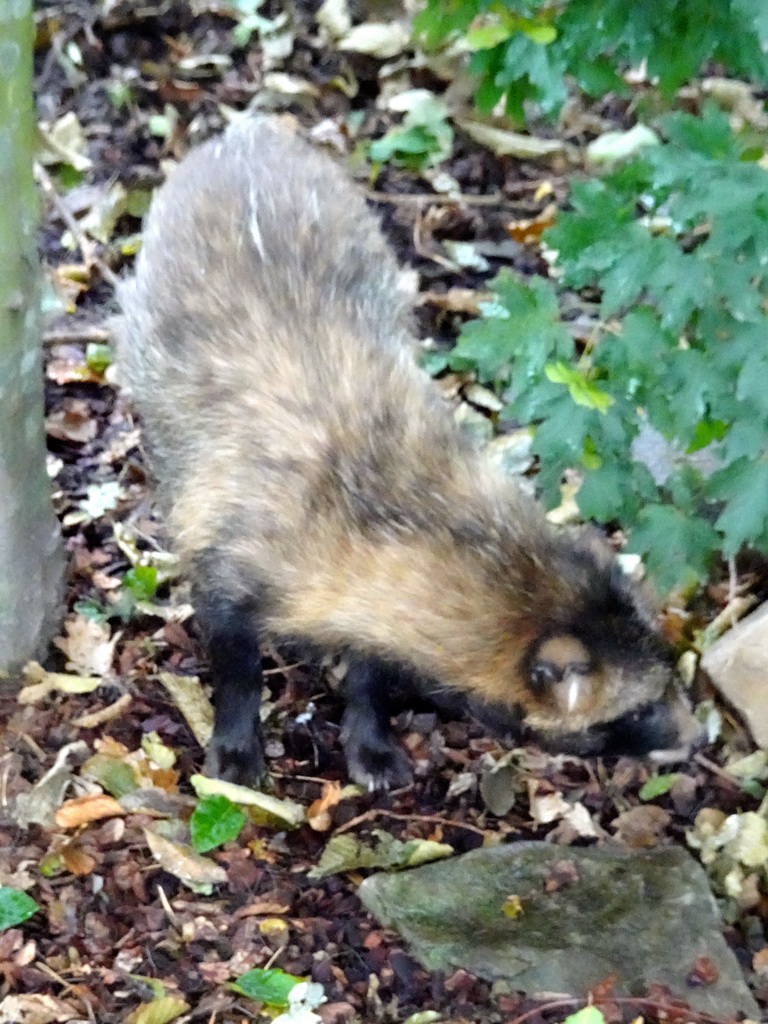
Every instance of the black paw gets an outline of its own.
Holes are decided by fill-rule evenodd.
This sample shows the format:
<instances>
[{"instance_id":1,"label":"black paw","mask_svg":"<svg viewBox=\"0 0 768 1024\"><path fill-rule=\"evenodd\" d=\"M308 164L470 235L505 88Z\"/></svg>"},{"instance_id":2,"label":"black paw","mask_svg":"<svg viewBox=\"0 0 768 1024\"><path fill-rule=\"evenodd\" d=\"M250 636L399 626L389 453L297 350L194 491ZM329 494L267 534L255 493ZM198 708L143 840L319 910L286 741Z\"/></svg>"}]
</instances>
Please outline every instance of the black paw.
<instances>
[{"instance_id":1,"label":"black paw","mask_svg":"<svg viewBox=\"0 0 768 1024\"><path fill-rule=\"evenodd\" d=\"M256 733L246 739L234 740L230 737L213 737L207 752L203 770L205 775L245 786L258 787L266 774L266 767L261 738Z\"/></svg>"},{"instance_id":2,"label":"black paw","mask_svg":"<svg viewBox=\"0 0 768 1024\"><path fill-rule=\"evenodd\" d=\"M410 760L391 735L364 735L359 729L353 730L345 729L342 734L342 741L346 757L349 776L356 783L365 787L370 791L397 788L410 784L413 774Z\"/></svg>"}]
</instances>

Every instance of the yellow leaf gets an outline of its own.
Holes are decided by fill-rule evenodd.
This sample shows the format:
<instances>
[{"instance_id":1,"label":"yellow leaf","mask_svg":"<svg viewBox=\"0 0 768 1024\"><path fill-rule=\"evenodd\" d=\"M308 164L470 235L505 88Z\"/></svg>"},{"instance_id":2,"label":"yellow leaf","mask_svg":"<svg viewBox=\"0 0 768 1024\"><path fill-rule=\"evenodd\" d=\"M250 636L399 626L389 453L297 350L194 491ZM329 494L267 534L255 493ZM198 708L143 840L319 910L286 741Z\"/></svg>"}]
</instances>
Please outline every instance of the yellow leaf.
<instances>
[{"instance_id":1,"label":"yellow leaf","mask_svg":"<svg viewBox=\"0 0 768 1024\"><path fill-rule=\"evenodd\" d=\"M166 995L138 1007L125 1018L125 1024L168 1024L189 1010L189 1006L181 996Z\"/></svg>"}]
</instances>

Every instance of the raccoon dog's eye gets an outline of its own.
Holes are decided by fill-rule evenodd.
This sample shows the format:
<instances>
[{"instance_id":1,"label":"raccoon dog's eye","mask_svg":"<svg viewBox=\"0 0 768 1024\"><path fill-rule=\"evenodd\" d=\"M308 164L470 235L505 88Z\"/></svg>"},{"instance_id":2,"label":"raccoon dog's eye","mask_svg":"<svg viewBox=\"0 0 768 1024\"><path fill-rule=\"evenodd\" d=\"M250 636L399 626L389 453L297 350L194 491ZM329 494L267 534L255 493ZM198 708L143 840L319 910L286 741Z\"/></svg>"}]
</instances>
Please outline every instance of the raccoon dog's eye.
<instances>
[{"instance_id":1,"label":"raccoon dog's eye","mask_svg":"<svg viewBox=\"0 0 768 1024\"><path fill-rule=\"evenodd\" d=\"M563 674L563 670L550 662L539 662L532 667L530 675L531 684L534 689L542 691L561 681Z\"/></svg>"}]
</instances>

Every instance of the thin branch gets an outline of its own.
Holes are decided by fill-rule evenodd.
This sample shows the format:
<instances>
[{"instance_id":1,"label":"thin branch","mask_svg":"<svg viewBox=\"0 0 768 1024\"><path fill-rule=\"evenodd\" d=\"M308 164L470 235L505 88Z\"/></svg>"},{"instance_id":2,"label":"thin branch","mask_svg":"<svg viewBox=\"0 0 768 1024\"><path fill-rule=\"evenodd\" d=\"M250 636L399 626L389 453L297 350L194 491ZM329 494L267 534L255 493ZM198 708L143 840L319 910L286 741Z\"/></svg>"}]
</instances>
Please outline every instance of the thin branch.
<instances>
[{"instance_id":1,"label":"thin branch","mask_svg":"<svg viewBox=\"0 0 768 1024\"><path fill-rule=\"evenodd\" d=\"M84 325L78 328L62 329L54 328L43 332L43 342L47 345L60 345L84 343L95 343L99 344L108 342L112 336L105 327L96 325Z\"/></svg>"},{"instance_id":2,"label":"thin branch","mask_svg":"<svg viewBox=\"0 0 768 1024\"><path fill-rule=\"evenodd\" d=\"M736 789L741 789L740 784L737 778L709 759L704 755L697 752L694 756L694 760L700 765L708 771L729 784Z\"/></svg>"},{"instance_id":3,"label":"thin branch","mask_svg":"<svg viewBox=\"0 0 768 1024\"><path fill-rule=\"evenodd\" d=\"M404 814L381 808L373 808L352 819L334 831L333 835L339 835L350 830L360 824L373 819L379 815L401 821L415 821L441 825L447 827L463 829L482 836L486 836L486 831L476 826L434 815Z\"/></svg>"},{"instance_id":4,"label":"thin branch","mask_svg":"<svg viewBox=\"0 0 768 1024\"><path fill-rule=\"evenodd\" d=\"M518 205L515 201L499 194L491 195L458 194L460 195L440 194L405 193L390 193L368 190L366 194L368 199L375 202L382 203L412 205L465 205L501 208L506 207L514 207Z\"/></svg>"},{"instance_id":5,"label":"thin branch","mask_svg":"<svg viewBox=\"0 0 768 1024\"><path fill-rule=\"evenodd\" d=\"M112 270L97 254L95 241L88 239L77 220L60 197L49 174L39 162L35 162L34 167L35 178L38 182L55 207L57 213L71 233L79 248L87 266L95 266L104 280L114 288L118 285L119 280Z\"/></svg>"}]
</instances>

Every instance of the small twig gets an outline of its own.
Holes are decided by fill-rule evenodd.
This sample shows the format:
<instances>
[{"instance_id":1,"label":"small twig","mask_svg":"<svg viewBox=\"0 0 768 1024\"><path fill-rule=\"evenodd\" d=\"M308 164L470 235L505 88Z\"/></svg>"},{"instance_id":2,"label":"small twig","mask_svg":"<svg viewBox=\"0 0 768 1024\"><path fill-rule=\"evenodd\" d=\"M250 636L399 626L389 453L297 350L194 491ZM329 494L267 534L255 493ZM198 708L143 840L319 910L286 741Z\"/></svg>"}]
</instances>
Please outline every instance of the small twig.
<instances>
[{"instance_id":1,"label":"small twig","mask_svg":"<svg viewBox=\"0 0 768 1024\"><path fill-rule=\"evenodd\" d=\"M43 343L47 345L90 343L102 344L110 340L111 334L106 328L94 325L85 325L79 328L71 329L53 329L43 332Z\"/></svg>"},{"instance_id":2,"label":"small twig","mask_svg":"<svg viewBox=\"0 0 768 1024\"><path fill-rule=\"evenodd\" d=\"M112 270L96 253L96 243L87 238L80 225L60 197L50 176L41 163L35 162L34 169L35 177L53 204L59 216L71 233L79 248L87 266L96 266L104 280L114 288L118 286L119 280Z\"/></svg>"},{"instance_id":3,"label":"small twig","mask_svg":"<svg viewBox=\"0 0 768 1024\"><path fill-rule=\"evenodd\" d=\"M173 928L181 935L181 923L176 913L172 907L162 886L157 884L157 890L160 902L167 917Z\"/></svg>"},{"instance_id":4,"label":"small twig","mask_svg":"<svg viewBox=\"0 0 768 1024\"><path fill-rule=\"evenodd\" d=\"M303 666L305 662L294 662L296 663L263 670L261 675L266 676L281 674L285 674L292 670Z\"/></svg>"},{"instance_id":5,"label":"small twig","mask_svg":"<svg viewBox=\"0 0 768 1024\"><path fill-rule=\"evenodd\" d=\"M270 776L291 781L293 780L318 784L319 785L324 785L328 780L324 778L303 775L291 773L286 773L275 771L270 769Z\"/></svg>"},{"instance_id":6,"label":"small twig","mask_svg":"<svg viewBox=\"0 0 768 1024\"><path fill-rule=\"evenodd\" d=\"M751 594L741 596L737 595L730 599L727 604L701 633L699 644L701 650L706 650L712 643L736 624L757 602L756 596Z\"/></svg>"},{"instance_id":7,"label":"small twig","mask_svg":"<svg viewBox=\"0 0 768 1024\"><path fill-rule=\"evenodd\" d=\"M72 720L71 724L78 728L93 729L121 715L131 704L133 699L130 694L125 693L115 701L97 711L85 714Z\"/></svg>"},{"instance_id":8,"label":"small twig","mask_svg":"<svg viewBox=\"0 0 768 1024\"><path fill-rule=\"evenodd\" d=\"M706 757L706 756L697 752L694 756L694 760L708 771L725 781L731 784L734 788L739 789L741 788L737 778Z\"/></svg>"},{"instance_id":9,"label":"small twig","mask_svg":"<svg viewBox=\"0 0 768 1024\"><path fill-rule=\"evenodd\" d=\"M38 758L41 761L45 761L47 756L45 752L33 738L32 736L26 733L21 733L21 738L29 747Z\"/></svg>"},{"instance_id":10,"label":"small twig","mask_svg":"<svg viewBox=\"0 0 768 1024\"><path fill-rule=\"evenodd\" d=\"M490 195L458 194L460 195L421 193L390 193L368 190L366 194L368 199L374 202L394 204L437 205L465 205L500 208L518 206L516 202L498 194Z\"/></svg>"},{"instance_id":11,"label":"small twig","mask_svg":"<svg viewBox=\"0 0 768 1024\"><path fill-rule=\"evenodd\" d=\"M738 574L735 557L730 557L727 561L729 577L728 600L729 605L737 596L739 587L738 580Z\"/></svg>"},{"instance_id":12,"label":"small twig","mask_svg":"<svg viewBox=\"0 0 768 1024\"><path fill-rule=\"evenodd\" d=\"M339 835L361 824L378 816L383 816L402 821L417 821L432 824L437 824L448 827L464 829L485 837L486 831L476 826L466 823L459 822L439 816L433 815L403 814L380 808L373 808L352 819L334 831L333 835Z\"/></svg>"},{"instance_id":13,"label":"small twig","mask_svg":"<svg viewBox=\"0 0 768 1024\"><path fill-rule=\"evenodd\" d=\"M88 1000L83 997L79 990L79 986L69 982L46 963L42 961L38 960L36 967L58 984L62 986L65 994L73 996L85 1009L89 1020L95 1023L95 1018L93 1009Z\"/></svg>"},{"instance_id":14,"label":"small twig","mask_svg":"<svg viewBox=\"0 0 768 1024\"><path fill-rule=\"evenodd\" d=\"M454 271L458 269L457 265L452 261L437 253L432 252L425 248L422 239L422 225L424 220L422 208L419 208L413 226L413 245L417 254L436 263L450 271Z\"/></svg>"}]
</instances>

